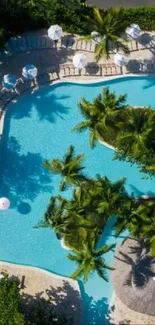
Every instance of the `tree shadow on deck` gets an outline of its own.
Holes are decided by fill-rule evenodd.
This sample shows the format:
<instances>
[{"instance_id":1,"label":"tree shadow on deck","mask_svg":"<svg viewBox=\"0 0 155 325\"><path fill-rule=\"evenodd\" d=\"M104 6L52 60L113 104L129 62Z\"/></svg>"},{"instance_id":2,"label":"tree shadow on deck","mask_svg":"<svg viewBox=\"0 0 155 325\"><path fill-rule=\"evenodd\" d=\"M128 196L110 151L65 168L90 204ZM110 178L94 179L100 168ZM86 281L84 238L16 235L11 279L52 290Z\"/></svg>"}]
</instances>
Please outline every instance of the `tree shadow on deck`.
<instances>
[{"instance_id":1,"label":"tree shadow on deck","mask_svg":"<svg viewBox=\"0 0 155 325\"><path fill-rule=\"evenodd\" d=\"M39 306L42 316L42 324L40 321L40 325L44 325L44 319L43 315L48 315L51 310L59 316L64 316L64 315L72 320L72 324L77 324L77 325L81 324L82 316L83 312L82 308L81 297L79 291L73 288L68 281L63 280L61 286L51 287L45 291L46 295L46 300L42 292L36 293L35 296L30 295L23 292L23 301L22 306L26 313L26 318L28 319L35 320L36 315L36 311L37 311Z\"/></svg>"}]
</instances>

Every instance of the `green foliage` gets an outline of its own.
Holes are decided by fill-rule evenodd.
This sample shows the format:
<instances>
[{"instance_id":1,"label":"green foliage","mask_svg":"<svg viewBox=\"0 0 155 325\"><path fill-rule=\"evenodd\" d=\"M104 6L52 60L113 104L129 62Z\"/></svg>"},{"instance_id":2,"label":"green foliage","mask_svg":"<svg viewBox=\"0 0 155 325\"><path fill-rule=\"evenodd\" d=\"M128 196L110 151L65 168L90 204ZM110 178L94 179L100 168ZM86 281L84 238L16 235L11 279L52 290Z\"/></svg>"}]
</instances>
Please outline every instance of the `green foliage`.
<instances>
[{"instance_id":1,"label":"green foliage","mask_svg":"<svg viewBox=\"0 0 155 325\"><path fill-rule=\"evenodd\" d=\"M17 280L9 279L7 274L6 273L2 279L1 278L0 285L0 325L24 325L24 317L22 312L21 311L20 304L22 299L20 294L19 281Z\"/></svg>"},{"instance_id":2,"label":"green foliage","mask_svg":"<svg viewBox=\"0 0 155 325\"><path fill-rule=\"evenodd\" d=\"M102 177L98 176L97 178L85 181L76 186L70 199L66 199L60 196L52 197L51 199L43 220L39 225L39 227L46 227L53 228L58 235L64 239L66 245L73 249L74 255L69 255L69 258L76 261L79 261L79 268L71 275L75 278L82 275L85 281L87 281L89 274L95 271L104 279L108 280L104 271L105 268L109 268L101 257L106 250L110 250L112 247L104 246L101 250L96 250L96 246L99 238L102 233L107 222L112 215L120 212L124 203L129 199L124 187L125 179L122 179L114 183L110 182L107 177Z\"/></svg>"},{"instance_id":3,"label":"green foliage","mask_svg":"<svg viewBox=\"0 0 155 325\"><path fill-rule=\"evenodd\" d=\"M84 175L82 171L84 168L82 164L84 156L84 154L80 154L75 156L75 150L73 146L70 146L63 159L55 159L51 162L46 161L44 162L44 166L48 169L49 169L52 174L60 174L62 178L62 180L59 187L60 191L64 191L67 187L67 185L77 185L81 182L86 180L87 179L85 175Z\"/></svg>"},{"instance_id":4,"label":"green foliage","mask_svg":"<svg viewBox=\"0 0 155 325\"><path fill-rule=\"evenodd\" d=\"M153 6L140 6L142 7L125 8L123 12L122 19L128 22L129 25L133 23L138 24L142 30L146 30L148 31L155 30L155 7Z\"/></svg>"},{"instance_id":5,"label":"green foliage","mask_svg":"<svg viewBox=\"0 0 155 325\"><path fill-rule=\"evenodd\" d=\"M4 273L4 277L0 281L0 325L73 325L73 321L65 316L57 316L53 309L52 302L43 298L39 298L33 297L26 295L20 293L20 281L13 277L8 277L8 274Z\"/></svg>"},{"instance_id":6,"label":"green foliage","mask_svg":"<svg viewBox=\"0 0 155 325\"><path fill-rule=\"evenodd\" d=\"M142 199L140 200L136 199L138 200L132 200L122 208L121 214L117 215L115 226L117 236L122 232L127 229L130 233L130 234L139 239L145 240L144 241L145 245L148 249L153 257L155 257L155 226L154 228L155 222L155 200L151 199L147 200Z\"/></svg>"},{"instance_id":7,"label":"green foliage","mask_svg":"<svg viewBox=\"0 0 155 325\"><path fill-rule=\"evenodd\" d=\"M115 93L109 91L109 88L103 88L102 93L96 96L92 103L89 102L83 98L81 100L78 105L80 109L81 114L84 116L85 120L73 128L73 131L81 132L88 128L90 132L90 145L92 148L95 146L96 142L99 138L106 140L104 136L104 130L107 134L107 130L110 132L116 129L115 122L119 112L125 108L126 95L121 95L117 97Z\"/></svg>"},{"instance_id":8,"label":"green foliage","mask_svg":"<svg viewBox=\"0 0 155 325\"><path fill-rule=\"evenodd\" d=\"M97 241L92 239L88 238L83 245L82 250L75 250L73 251L74 255L69 253L68 257L70 260L75 261L78 265L76 271L70 276L74 279L78 279L79 277L83 277L83 281L86 282L92 272L96 271L99 276L104 280L108 282L108 278L106 272L107 269L112 270L114 270L106 264L105 261L102 256L107 253L116 246L114 245L116 244L110 245L105 245L98 249L97 248Z\"/></svg>"},{"instance_id":9,"label":"green foliage","mask_svg":"<svg viewBox=\"0 0 155 325\"><path fill-rule=\"evenodd\" d=\"M102 40L96 45L95 50L95 55L96 61L100 61L98 60L103 56L107 58L109 58L109 50L111 46L112 46L117 49L122 49L125 53L129 53L129 50L127 44L125 44L125 39L123 40L120 36L127 26L127 21L123 20L122 19L122 15L123 11L120 7L120 9L116 9L112 8L104 12L94 7L94 11L93 18L89 19L90 26L92 23L93 25L93 29L98 33L98 37ZM85 39L95 39L96 35L92 36L88 35Z\"/></svg>"},{"instance_id":10,"label":"green foliage","mask_svg":"<svg viewBox=\"0 0 155 325\"><path fill-rule=\"evenodd\" d=\"M94 19L94 7L83 4L78 0L5 0L1 0L0 17L0 29L4 30L3 36L5 37L5 40L11 36L30 30L44 28L52 24L60 24L65 31L81 35L87 35L96 28L96 19ZM107 31L109 34L108 38L110 39L110 35L114 36L111 40L118 45L123 43L118 37L118 30L122 30L122 28L132 23L138 23L143 30L155 30L155 7L149 7L128 8L124 9L101 10L101 14L103 17L104 23L100 32L103 37L103 31L107 36ZM97 56L105 52L107 40L106 37L106 42L97 47Z\"/></svg>"},{"instance_id":11,"label":"green foliage","mask_svg":"<svg viewBox=\"0 0 155 325\"><path fill-rule=\"evenodd\" d=\"M115 93L111 93L108 88L104 88L102 93L95 97L92 103L89 102L82 98L79 104L79 106L81 113L86 119L73 128L74 131L81 132L86 129L89 129L90 133L90 146L93 148L98 140L104 141L117 148L114 157L115 159L126 160L132 163L137 163L139 169L147 175L151 177L155 176L155 130L154 126L155 122L155 111L149 107L143 108L133 108L126 105L126 95L121 95L116 97Z\"/></svg>"}]
</instances>

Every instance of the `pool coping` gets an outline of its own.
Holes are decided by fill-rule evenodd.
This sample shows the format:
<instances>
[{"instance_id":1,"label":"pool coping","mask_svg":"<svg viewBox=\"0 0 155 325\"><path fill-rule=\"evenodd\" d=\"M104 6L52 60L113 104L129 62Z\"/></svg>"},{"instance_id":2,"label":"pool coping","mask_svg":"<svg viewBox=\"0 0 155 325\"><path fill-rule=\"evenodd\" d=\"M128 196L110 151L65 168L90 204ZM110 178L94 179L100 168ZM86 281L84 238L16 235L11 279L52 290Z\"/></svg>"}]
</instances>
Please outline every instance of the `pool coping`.
<instances>
[{"instance_id":1,"label":"pool coping","mask_svg":"<svg viewBox=\"0 0 155 325\"><path fill-rule=\"evenodd\" d=\"M120 79L124 78L137 77L142 77L150 76L150 74L124 74L122 75L110 76L94 79L94 78L82 80L82 79L76 77L75 81L72 77L68 77L64 79L60 78L59 79L46 81L46 82L38 86L32 86L22 92L23 93L17 94L17 93L4 105L1 113L0 124L0 140L4 132L3 131L4 127L5 115L7 108L9 104L17 101L19 97L20 97L27 93L30 93L30 95L41 88L46 86L47 85L54 86L57 84L66 83L79 84L83 85L88 84L97 84L103 82L107 82L105 81ZM100 141L102 144L109 148L113 150L115 150L116 149L112 146L103 141ZM155 76L155 74L151 74L151 76Z\"/></svg>"}]
</instances>

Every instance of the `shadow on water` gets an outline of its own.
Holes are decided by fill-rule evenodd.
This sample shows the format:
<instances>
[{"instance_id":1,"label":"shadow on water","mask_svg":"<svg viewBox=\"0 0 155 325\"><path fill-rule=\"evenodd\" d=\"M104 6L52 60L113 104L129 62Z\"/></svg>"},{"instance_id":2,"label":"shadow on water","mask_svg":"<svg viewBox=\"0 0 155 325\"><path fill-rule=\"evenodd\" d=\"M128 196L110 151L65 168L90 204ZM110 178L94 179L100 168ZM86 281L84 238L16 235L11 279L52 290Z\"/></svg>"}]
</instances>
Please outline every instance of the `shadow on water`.
<instances>
[{"instance_id":1,"label":"shadow on water","mask_svg":"<svg viewBox=\"0 0 155 325\"><path fill-rule=\"evenodd\" d=\"M131 184L129 184L131 190L133 195L135 196L133 197L138 197L144 195L146 195L155 196L155 193L151 191L143 192L138 189L138 188Z\"/></svg>"},{"instance_id":2,"label":"shadow on water","mask_svg":"<svg viewBox=\"0 0 155 325\"><path fill-rule=\"evenodd\" d=\"M1 177L0 181L1 187L1 195L9 198L11 202L11 207L18 206L19 213L26 214L30 212L31 208L27 202L24 202L24 200L32 200L41 192L52 191L52 179L49 173L43 166L43 158L38 154L28 153L24 155L20 153L20 147L17 141L14 137L7 138L7 122L2 139L1 146L1 152L3 153L0 160Z\"/></svg>"},{"instance_id":3,"label":"shadow on water","mask_svg":"<svg viewBox=\"0 0 155 325\"><path fill-rule=\"evenodd\" d=\"M145 194L145 193L139 190L138 188L131 184L129 184L130 188L132 192L131 192L133 196L134 194L134 197L138 197Z\"/></svg>"},{"instance_id":4,"label":"shadow on water","mask_svg":"<svg viewBox=\"0 0 155 325\"><path fill-rule=\"evenodd\" d=\"M84 308L83 318L82 325L108 325L110 324L109 319L110 321L109 312L109 306L107 300L107 298L104 298L104 297L96 301L93 298L93 297L86 294L83 283L80 281L78 281L82 297L82 300Z\"/></svg>"},{"instance_id":5,"label":"shadow on water","mask_svg":"<svg viewBox=\"0 0 155 325\"><path fill-rule=\"evenodd\" d=\"M153 87L155 87L155 78L150 77L148 78L147 79L143 87L143 89L147 89ZM147 61L149 64L149 60L144 60Z\"/></svg>"},{"instance_id":6,"label":"shadow on water","mask_svg":"<svg viewBox=\"0 0 155 325\"><path fill-rule=\"evenodd\" d=\"M110 238L110 242L112 237L115 243L115 239L113 235L113 226L115 222L115 216L112 216L107 223L104 229L102 236L100 237L99 244L98 243L99 247L100 247L105 244L107 244L107 243Z\"/></svg>"},{"instance_id":7,"label":"shadow on water","mask_svg":"<svg viewBox=\"0 0 155 325\"><path fill-rule=\"evenodd\" d=\"M47 92L47 87L43 88L40 95L39 91L37 91L33 94L27 97L23 96L20 101L20 106L18 110L17 111L16 106L14 111L14 106L11 107L12 112L12 116L17 119L21 119L24 117L30 117L32 111L34 108L37 112L40 120L44 120L44 119L52 123L54 123L55 122L57 117L64 119L64 115L68 114L69 107L67 107L67 103L65 101L65 105L62 104L64 99L65 100L69 98L69 96L61 96L57 97L53 92L55 86L52 86L51 91ZM57 85L57 87L61 87L61 85ZM25 99L27 104L26 106L25 104Z\"/></svg>"}]
</instances>

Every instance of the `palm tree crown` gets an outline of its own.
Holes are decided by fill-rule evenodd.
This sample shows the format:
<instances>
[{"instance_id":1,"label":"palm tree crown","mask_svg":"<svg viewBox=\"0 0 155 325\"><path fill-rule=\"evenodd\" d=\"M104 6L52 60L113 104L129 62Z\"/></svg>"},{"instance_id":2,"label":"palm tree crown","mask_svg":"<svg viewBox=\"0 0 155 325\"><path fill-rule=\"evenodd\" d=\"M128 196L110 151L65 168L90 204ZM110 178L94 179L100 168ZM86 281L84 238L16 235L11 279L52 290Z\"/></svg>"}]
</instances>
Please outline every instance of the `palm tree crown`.
<instances>
[{"instance_id":1,"label":"palm tree crown","mask_svg":"<svg viewBox=\"0 0 155 325\"><path fill-rule=\"evenodd\" d=\"M120 32L124 31L124 30L127 25L127 24L122 18L122 9L116 9L112 8L108 10L106 14L105 13L103 14L100 9L95 8L94 11L94 20L91 24L93 23L94 27L94 30L98 33L98 37L99 37L101 41L96 46L95 52L95 56L97 61L103 56L107 57L108 59L109 55L110 46L112 46L118 50L118 49L122 49L125 53L129 53L129 49L125 43L125 39L121 39L120 34ZM85 39L95 39L96 35L90 35L84 38Z\"/></svg>"},{"instance_id":2,"label":"palm tree crown","mask_svg":"<svg viewBox=\"0 0 155 325\"><path fill-rule=\"evenodd\" d=\"M83 245L83 249L79 251L74 249L73 253L75 254L69 254L68 257L70 260L75 261L78 265L76 271L70 276L74 279L78 279L79 277L83 277L83 281L85 282L87 281L89 276L92 272L96 271L100 277L106 281L108 281L108 278L106 273L106 269L110 270L114 270L112 268L108 266L102 256L107 253L116 246L114 245L116 244L109 245L105 245L98 249L97 248L97 241L91 239L91 242L88 238L88 241Z\"/></svg>"},{"instance_id":3,"label":"palm tree crown","mask_svg":"<svg viewBox=\"0 0 155 325\"><path fill-rule=\"evenodd\" d=\"M67 185L67 184L72 185L76 185L83 181L87 179L81 171L85 168L82 164L84 156L84 154L75 155L75 151L73 146L71 145L68 150L63 159L54 159L54 160L50 162L46 160L45 162L44 160L44 166L50 170L53 174L59 174L62 176L62 180L60 184L60 190L62 191L66 189Z\"/></svg>"},{"instance_id":4,"label":"palm tree crown","mask_svg":"<svg viewBox=\"0 0 155 325\"><path fill-rule=\"evenodd\" d=\"M125 103L126 99L126 95L121 95L117 97L115 93L114 92L110 92L109 88L105 87L102 92L102 93L97 96L96 97L92 103L83 98L81 100L79 104L79 107L82 115L84 116L85 120L80 123L73 128L73 131L76 131L81 132L87 129L87 127L90 131L90 146L93 147L98 139L98 138L102 137L103 140L104 138L104 131L105 129L114 127L114 121L119 112L124 108L127 107Z\"/></svg>"}]
</instances>

